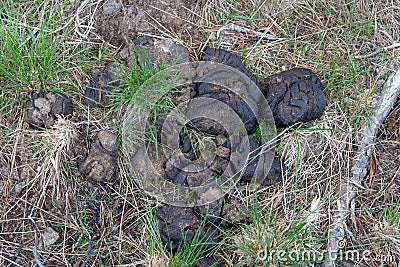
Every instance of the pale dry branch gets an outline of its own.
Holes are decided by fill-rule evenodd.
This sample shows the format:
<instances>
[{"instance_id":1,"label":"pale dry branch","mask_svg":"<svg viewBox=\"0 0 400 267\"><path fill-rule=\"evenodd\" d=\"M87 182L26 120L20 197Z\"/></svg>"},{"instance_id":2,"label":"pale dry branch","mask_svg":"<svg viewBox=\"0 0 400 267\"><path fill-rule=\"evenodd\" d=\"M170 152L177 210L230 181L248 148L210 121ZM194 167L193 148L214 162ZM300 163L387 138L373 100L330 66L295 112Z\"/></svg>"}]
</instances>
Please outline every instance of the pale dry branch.
<instances>
[{"instance_id":1,"label":"pale dry branch","mask_svg":"<svg viewBox=\"0 0 400 267\"><path fill-rule=\"evenodd\" d=\"M229 27L229 30L234 32L238 32L248 34L252 36L254 35L258 37L257 38L269 40L277 40L278 38L276 35L265 32L258 31L256 30L252 30L248 28L235 24L231 24Z\"/></svg>"},{"instance_id":2,"label":"pale dry branch","mask_svg":"<svg viewBox=\"0 0 400 267\"><path fill-rule=\"evenodd\" d=\"M349 213L349 209L354 201L357 191L367 174L371 154L374 150L376 137L379 128L389 113L397 99L400 93L400 66L395 73L391 74L383 86L383 90L379 98L376 102L373 114L371 114L370 120L366 122L362 129L362 138L358 154L355 159L352 170L352 175L351 180L346 181L341 186L341 190L337 202L337 209L333 216L333 221L329 229L328 234L327 253L328 251L327 261L322 265L325 267L331 267L335 266L335 260L341 247L340 244L345 236L346 222Z\"/></svg>"}]
</instances>

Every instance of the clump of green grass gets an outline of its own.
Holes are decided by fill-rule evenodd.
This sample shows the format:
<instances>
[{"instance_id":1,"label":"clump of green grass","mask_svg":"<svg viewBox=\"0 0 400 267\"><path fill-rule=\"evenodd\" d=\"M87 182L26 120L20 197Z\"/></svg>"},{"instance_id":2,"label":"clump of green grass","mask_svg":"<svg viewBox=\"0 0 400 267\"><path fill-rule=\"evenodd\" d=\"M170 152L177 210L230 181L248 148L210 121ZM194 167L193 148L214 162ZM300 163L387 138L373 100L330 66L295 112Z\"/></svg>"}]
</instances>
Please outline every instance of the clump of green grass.
<instances>
[{"instance_id":1,"label":"clump of green grass","mask_svg":"<svg viewBox=\"0 0 400 267\"><path fill-rule=\"evenodd\" d=\"M391 206L385 206L379 214L379 216L385 225L393 230L400 231L400 200L398 200ZM397 241L400 242L400 239Z\"/></svg>"},{"instance_id":2,"label":"clump of green grass","mask_svg":"<svg viewBox=\"0 0 400 267\"><path fill-rule=\"evenodd\" d=\"M278 217L274 211L260 204L256 197L252 198L252 204L247 210L249 217L249 222L237 225L234 229L226 231L223 243L227 250L233 253L229 259L229 264L234 264L231 266L276 266L283 263L287 266L307 266L312 262L322 262L324 254L316 249L324 242L323 235L318 239L311 236L312 226L310 222L313 211L305 215L302 207L293 212L295 218L292 218L285 223L280 223Z\"/></svg>"},{"instance_id":3,"label":"clump of green grass","mask_svg":"<svg viewBox=\"0 0 400 267\"><path fill-rule=\"evenodd\" d=\"M63 27L60 22L62 14L62 10L59 5L51 1L17 3L8 0L0 2L0 39L2 40L0 44L0 81L2 85L2 90L12 93L30 93L42 90L64 91L68 83L74 79L74 71L80 68L79 63L83 61L82 56L85 49L80 46L73 45L68 43L68 27ZM17 96L16 99L22 99Z\"/></svg>"},{"instance_id":4,"label":"clump of green grass","mask_svg":"<svg viewBox=\"0 0 400 267\"><path fill-rule=\"evenodd\" d=\"M184 240L182 244L178 249L177 253L176 253L169 258L168 267L182 266L183 267L195 267L198 260L202 258L206 253L205 246L206 240L201 239L199 234L202 230L202 227L200 227L191 243L186 241L188 240Z\"/></svg>"},{"instance_id":5,"label":"clump of green grass","mask_svg":"<svg viewBox=\"0 0 400 267\"><path fill-rule=\"evenodd\" d=\"M144 55L137 53L137 63L128 68L121 66L122 76L122 86L118 88L109 94L111 102L108 107L113 110L126 110L123 131L129 132L129 135L121 134L125 142L137 147L137 144L154 144L158 155L159 139L159 133L155 124L159 117L168 114L176 108L176 104L171 94L176 93L181 91L177 82L179 73L172 73L173 66L168 67L163 63L155 67L145 53ZM180 114L178 110L178 115L185 116Z\"/></svg>"},{"instance_id":6,"label":"clump of green grass","mask_svg":"<svg viewBox=\"0 0 400 267\"><path fill-rule=\"evenodd\" d=\"M206 248L210 241L200 235L207 225L205 219L200 225L195 235L191 241L186 240L184 236L184 230L182 230L183 239L176 252L168 251L164 246L161 240L161 236L158 227L158 223L154 213L154 209L150 206L146 206L146 211L143 216L141 223L143 223L145 235L146 239L135 243L138 247L146 246L143 248L146 255L146 266L164 266L173 267L177 266L188 267L194 267L199 259L207 255Z\"/></svg>"},{"instance_id":7,"label":"clump of green grass","mask_svg":"<svg viewBox=\"0 0 400 267\"><path fill-rule=\"evenodd\" d=\"M166 69L166 67L163 62L160 66L154 66L151 61L146 54L142 55L136 52L137 61L129 68L123 65L124 64L117 63L121 70L121 80L122 86L120 86L114 91L109 93L111 103L107 106L115 110L120 109L130 104L136 105L142 105L146 103L141 103L135 100L140 93L137 92L141 87L144 84L148 81L155 75L160 72ZM115 82L114 80L109 83Z\"/></svg>"}]
</instances>

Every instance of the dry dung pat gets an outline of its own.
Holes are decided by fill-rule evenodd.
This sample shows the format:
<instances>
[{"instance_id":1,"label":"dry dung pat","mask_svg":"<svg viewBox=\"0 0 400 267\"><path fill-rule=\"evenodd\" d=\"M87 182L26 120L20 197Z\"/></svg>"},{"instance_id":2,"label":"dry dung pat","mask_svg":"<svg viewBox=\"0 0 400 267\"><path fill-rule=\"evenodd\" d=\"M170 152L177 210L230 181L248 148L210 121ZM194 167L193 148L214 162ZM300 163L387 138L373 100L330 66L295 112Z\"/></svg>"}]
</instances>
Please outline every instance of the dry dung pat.
<instances>
[{"instance_id":1,"label":"dry dung pat","mask_svg":"<svg viewBox=\"0 0 400 267\"><path fill-rule=\"evenodd\" d=\"M186 124L186 128L179 133L179 148L182 153L179 163L167 159L163 153L157 152L153 146L149 146L149 157L164 178L180 186L193 188L209 184L222 174L228 166L231 155L231 143L227 131L221 123L205 117L197 117ZM321 115L325 106L325 98L320 80L310 70L302 69L295 69L268 77L262 86L250 71L244 67L239 56L221 49L207 49L202 60L222 63L237 69L249 77L261 89L259 97L266 99L270 105L277 125L290 125L315 119ZM197 242L206 243L205 251L212 249L218 241L218 228L223 227L229 227L238 223L246 223L251 219L247 207L237 198L233 197L221 198L205 206L198 206L193 208L165 205L158 209L156 213L157 223L161 238L168 251L175 253L183 246L194 245L197 235ZM219 100L233 109L245 124L248 135L252 161L250 159L241 179L241 183L248 183L252 181L258 165L260 164L259 149L262 145L259 139L252 135L258 127L258 123L252 111L243 99L228 88L224 88L207 83L197 83L195 87L195 94L189 98L204 97ZM270 186L282 181L282 172L287 171L279 157L275 155L269 172L262 181L262 186ZM154 50L154 40L147 38L141 38L134 41L137 48ZM201 171L193 172L186 171L182 168L202 159L205 167ZM158 131L169 127L165 122L165 117L161 117L155 122ZM203 258L198 261L196 266L209 266L215 263L211 258ZM210 156L199 148L207 145L208 140L214 149L206 148L207 152L216 152ZM152 65L158 58L151 58ZM203 200L208 198L204 196L199 197ZM217 194L212 192L212 197Z\"/></svg>"},{"instance_id":2,"label":"dry dung pat","mask_svg":"<svg viewBox=\"0 0 400 267\"><path fill-rule=\"evenodd\" d=\"M211 61L220 63L225 64L236 69L237 69L242 72L258 85L257 79L256 79L255 75L248 70L243 64L240 58L237 54L232 53L222 49L210 48L208 48L205 52L204 57L203 55L202 60L207 61Z\"/></svg>"},{"instance_id":3,"label":"dry dung pat","mask_svg":"<svg viewBox=\"0 0 400 267\"><path fill-rule=\"evenodd\" d=\"M249 220L249 215L248 210L245 206L242 201L234 197L228 197L223 208L222 212L222 216L224 220L222 221L222 225L225 226L235 225L238 223L243 223Z\"/></svg>"},{"instance_id":4,"label":"dry dung pat","mask_svg":"<svg viewBox=\"0 0 400 267\"><path fill-rule=\"evenodd\" d=\"M310 70L302 68L296 68L290 70L278 73L267 78L263 84L262 89L264 95L267 99L274 116L275 122L277 126L289 126L299 122L307 122L316 119L321 116L324 110L326 103L323 87L319 78Z\"/></svg>"},{"instance_id":5,"label":"dry dung pat","mask_svg":"<svg viewBox=\"0 0 400 267\"><path fill-rule=\"evenodd\" d=\"M261 184L264 186L270 186L281 182L282 180L282 175L286 172L287 168L279 156L275 155L274 159L271 166L268 174Z\"/></svg>"},{"instance_id":6,"label":"dry dung pat","mask_svg":"<svg viewBox=\"0 0 400 267\"><path fill-rule=\"evenodd\" d=\"M199 96L204 97L215 99L221 101L229 106L238 114L241 119L245 124L246 129L249 133L253 131L257 126L257 121L251 109L243 99L228 88L224 88L220 86L207 83L199 83L196 87L196 91ZM256 78L243 64L239 56L237 55L222 49L210 48L206 50L205 54L202 59L204 61L211 61L220 63L225 64L236 69L240 71L249 77L252 81L258 85Z\"/></svg>"},{"instance_id":7,"label":"dry dung pat","mask_svg":"<svg viewBox=\"0 0 400 267\"><path fill-rule=\"evenodd\" d=\"M86 87L84 94L84 102L91 107L106 106L110 101L110 94L118 90L118 86L121 85L120 81L121 77L119 75L119 70L117 64L111 61L102 72L94 76L90 83L90 85Z\"/></svg>"},{"instance_id":8,"label":"dry dung pat","mask_svg":"<svg viewBox=\"0 0 400 267\"><path fill-rule=\"evenodd\" d=\"M110 181L113 177L117 162L117 140L115 135L109 131L103 130L98 133L96 137L94 142L91 147L88 155L80 165L79 168L81 174L88 179L100 182Z\"/></svg>"},{"instance_id":9,"label":"dry dung pat","mask_svg":"<svg viewBox=\"0 0 400 267\"><path fill-rule=\"evenodd\" d=\"M199 216L204 219L205 219L214 224L218 224L221 220L222 209L224 204L224 199L222 198L217 200L206 205L198 206L194 207L194 212Z\"/></svg>"},{"instance_id":10,"label":"dry dung pat","mask_svg":"<svg viewBox=\"0 0 400 267\"><path fill-rule=\"evenodd\" d=\"M261 90L269 103L272 112L277 126L289 126L299 122L306 122L314 120L321 116L324 110L326 103L323 87L320 80L311 70L303 68L296 68L267 77L263 83L259 83L254 74L249 71L243 64L239 56L222 49L208 48L205 53L202 60L207 61L212 61L225 64L240 71L250 78ZM244 100L243 100L228 89L206 83L199 83L196 88L197 94L201 96L213 98L228 104L239 115L242 120L246 122L246 131L251 132L257 125L254 115Z\"/></svg>"},{"instance_id":11,"label":"dry dung pat","mask_svg":"<svg viewBox=\"0 0 400 267\"><path fill-rule=\"evenodd\" d=\"M176 252L178 248L183 246L184 244L188 245L194 242L200 244L204 244L201 250L204 251L208 251L214 247L218 243L219 237L219 230L214 226L210 224L206 224L194 213L192 208L179 207L167 205L160 207L156 212L156 216L160 233L161 239L168 251Z\"/></svg>"},{"instance_id":12,"label":"dry dung pat","mask_svg":"<svg viewBox=\"0 0 400 267\"><path fill-rule=\"evenodd\" d=\"M65 116L72 114L72 100L67 96L61 93L55 92L38 92L32 96L28 103L26 114L26 122L30 124L32 128L39 129L48 128L54 125L58 115Z\"/></svg>"},{"instance_id":13,"label":"dry dung pat","mask_svg":"<svg viewBox=\"0 0 400 267\"><path fill-rule=\"evenodd\" d=\"M269 186L274 185L281 182L282 180L282 174L285 173L287 168L281 160L279 156L275 155L271 166L269 171L267 175L262 181L261 185L265 186ZM253 176L256 170L259 159L259 155L251 161L249 161L247 166L241 178L241 182L242 181L250 183L253 180ZM250 141L250 149L252 149L252 144L254 144ZM251 158L256 155L250 154L249 158ZM254 136L251 136L251 139L249 138L251 141L253 137Z\"/></svg>"}]
</instances>

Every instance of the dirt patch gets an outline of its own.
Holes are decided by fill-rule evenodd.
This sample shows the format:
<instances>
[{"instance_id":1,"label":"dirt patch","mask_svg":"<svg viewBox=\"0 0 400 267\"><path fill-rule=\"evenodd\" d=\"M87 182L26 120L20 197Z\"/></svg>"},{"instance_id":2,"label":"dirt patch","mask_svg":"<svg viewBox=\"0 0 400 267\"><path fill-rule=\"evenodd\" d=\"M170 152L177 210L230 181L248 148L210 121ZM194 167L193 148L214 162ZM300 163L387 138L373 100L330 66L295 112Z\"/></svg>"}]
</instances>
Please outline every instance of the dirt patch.
<instances>
[{"instance_id":1,"label":"dirt patch","mask_svg":"<svg viewBox=\"0 0 400 267\"><path fill-rule=\"evenodd\" d=\"M192 0L186 1L179 0L167 1L158 1L154 0L146 1L142 0L136 1L118 1L113 0L105 2L96 14L96 27L101 36L107 41L118 47L129 44L130 41L137 37L139 33L152 33L165 37L176 38L185 42L191 42L194 38L197 42L203 39L195 25L196 20L198 20L192 12L198 4L197 1Z\"/></svg>"},{"instance_id":2,"label":"dirt patch","mask_svg":"<svg viewBox=\"0 0 400 267\"><path fill-rule=\"evenodd\" d=\"M129 45L125 46L118 55L118 58L124 61L129 68L134 64L152 64L154 68L158 68L162 65L166 67L172 66L174 64L184 63L189 61L189 53L186 47L176 42L171 39L157 39L149 37L138 37L129 42Z\"/></svg>"}]
</instances>

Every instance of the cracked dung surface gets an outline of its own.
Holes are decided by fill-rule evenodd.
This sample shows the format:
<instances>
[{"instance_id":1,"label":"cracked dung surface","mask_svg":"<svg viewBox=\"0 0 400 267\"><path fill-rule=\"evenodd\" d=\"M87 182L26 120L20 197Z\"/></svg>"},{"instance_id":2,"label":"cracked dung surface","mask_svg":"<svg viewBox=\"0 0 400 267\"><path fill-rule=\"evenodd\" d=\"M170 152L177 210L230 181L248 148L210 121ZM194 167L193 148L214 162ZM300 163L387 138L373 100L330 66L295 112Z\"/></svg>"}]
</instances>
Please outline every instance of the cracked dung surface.
<instances>
[{"instance_id":1,"label":"cracked dung surface","mask_svg":"<svg viewBox=\"0 0 400 267\"><path fill-rule=\"evenodd\" d=\"M289 126L299 122L305 122L314 120L321 116L324 110L326 103L325 97L320 79L310 70L302 68L297 68L279 73L268 77L263 84L262 90L269 104L274 115L275 122L277 126Z\"/></svg>"},{"instance_id":2,"label":"cracked dung surface","mask_svg":"<svg viewBox=\"0 0 400 267\"><path fill-rule=\"evenodd\" d=\"M54 125L56 119L56 115L60 115L65 116L72 114L72 101L69 97L64 94L56 92L38 92L32 96L28 103L26 114L26 122L30 124L32 128L39 129L48 128Z\"/></svg>"},{"instance_id":3,"label":"cracked dung surface","mask_svg":"<svg viewBox=\"0 0 400 267\"><path fill-rule=\"evenodd\" d=\"M257 121L251 109L242 98L228 89L220 86L214 85L207 83L199 83L196 87L197 94L200 96L205 97L216 99L228 105L238 114L241 119L245 124L246 129L249 133L255 130L257 126ZM256 78L243 64L239 56L237 55L222 49L209 48L205 52L205 54L202 58L202 60L207 61L212 61L225 64L241 71L242 72L258 85Z\"/></svg>"},{"instance_id":4,"label":"cracked dung surface","mask_svg":"<svg viewBox=\"0 0 400 267\"><path fill-rule=\"evenodd\" d=\"M117 143L116 136L112 133L105 130L101 130L97 135L94 142L93 142L88 155L79 166L79 170L82 175L88 179L100 182L110 181L113 177L117 162Z\"/></svg>"}]
</instances>

